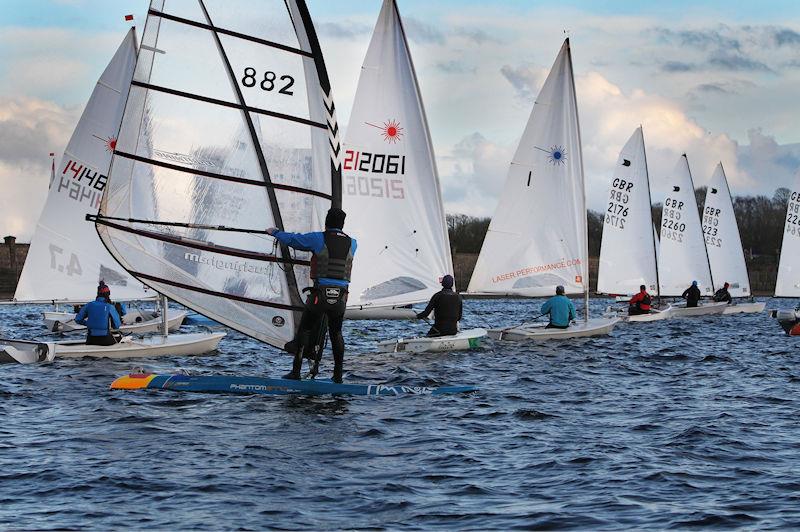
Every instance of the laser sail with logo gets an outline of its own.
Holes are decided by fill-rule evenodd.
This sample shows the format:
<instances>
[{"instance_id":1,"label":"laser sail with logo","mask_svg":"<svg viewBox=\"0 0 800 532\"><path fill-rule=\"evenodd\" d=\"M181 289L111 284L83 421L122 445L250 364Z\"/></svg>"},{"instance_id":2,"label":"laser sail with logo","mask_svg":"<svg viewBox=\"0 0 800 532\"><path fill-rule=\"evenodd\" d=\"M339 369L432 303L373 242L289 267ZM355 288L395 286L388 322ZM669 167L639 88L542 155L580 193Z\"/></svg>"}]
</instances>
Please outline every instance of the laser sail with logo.
<instances>
[{"instance_id":1,"label":"laser sail with logo","mask_svg":"<svg viewBox=\"0 0 800 532\"><path fill-rule=\"evenodd\" d=\"M566 39L540 92L511 164L505 186L482 247L469 287L470 292L517 295L534 297L553 296L558 285L563 285L567 293L584 293L584 321L564 329L546 329L541 322L500 329L489 330L489 336L501 339L551 339L608 334L619 319L588 318L588 256L587 223L581 141L569 40Z\"/></svg>"},{"instance_id":2,"label":"laser sail with logo","mask_svg":"<svg viewBox=\"0 0 800 532\"><path fill-rule=\"evenodd\" d=\"M601 293L629 295L639 292L640 285L646 285L649 291L658 293L658 278L656 252L656 237L652 217L650 188L643 132L640 126L634 132L620 153L607 200L599 262L597 291Z\"/></svg>"},{"instance_id":3,"label":"laser sail with logo","mask_svg":"<svg viewBox=\"0 0 800 532\"><path fill-rule=\"evenodd\" d=\"M115 300L131 300L154 296L140 282L129 275L110 255L85 219L86 214L96 214L105 187L111 159L136 61L136 36L133 27L128 32L108 65L97 82L65 150L59 166L55 167L46 202L36 228L14 297L18 302L47 301L81 302L94 296L99 280L104 280L112 290Z\"/></svg>"},{"instance_id":4,"label":"laser sail with logo","mask_svg":"<svg viewBox=\"0 0 800 532\"><path fill-rule=\"evenodd\" d=\"M219 322L279 348L294 336L302 306L300 289L309 285L309 254L276 247L264 231L271 226L295 232L322 230L327 209L341 201L338 129L327 73L308 11L303 0L261 0L176 2L153 0L150 7L139 58L97 223L98 231L111 252L129 272L163 294Z\"/></svg>"},{"instance_id":5,"label":"laser sail with logo","mask_svg":"<svg viewBox=\"0 0 800 532\"><path fill-rule=\"evenodd\" d=\"M354 263L348 307L365 309L399 306L426 301L440 288L439 281L443 275L453 272L447 228L433 148L419 88L403 25L394 0L384 0L362 68L346 137L343 173L343 204L348 216L347 231L359 239L358 259Z\"/></svg>"},{"instance_id":6,"label":"laser sail with logo","mask_svg":"<svg viewBox=\"0 0 800 532\"><path fill-rule=\"evenodd\" d=\"M707 189L702 224L715 289L721 288L725 282L730 284L729 291L732 297L751 297L749 278L739 231L735 215L730 191L722 163L718 163Z\"/></svg>"}]
</instances>

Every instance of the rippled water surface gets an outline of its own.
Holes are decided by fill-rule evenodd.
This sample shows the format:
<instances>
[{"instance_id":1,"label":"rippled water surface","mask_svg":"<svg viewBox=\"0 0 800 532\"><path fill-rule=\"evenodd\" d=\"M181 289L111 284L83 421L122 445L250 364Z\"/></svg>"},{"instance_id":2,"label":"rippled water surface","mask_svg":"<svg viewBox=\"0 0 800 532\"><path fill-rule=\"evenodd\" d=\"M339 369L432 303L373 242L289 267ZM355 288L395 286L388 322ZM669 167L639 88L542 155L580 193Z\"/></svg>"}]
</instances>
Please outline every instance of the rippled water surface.
<instances>
[{"instance_id":1,"label":"rippled water surface","mask_svg":"<svg viewBox=\"0 0 800 532\"><path fill-rule=\"evenodd\" d=\"M290 359L241 335L230 333L215 356L166 358L132 362L101 360L60 360L50 365L0 367L0 528L142 528L243 529L284 528L444 528L449 529L693 527L800 527L800 339L787 337L766 314L707 317L618 326L611 337L540 344L486 341L480 350L447 354L375 354L374 340L427 329L421 322L351 322L346 325L348 381L417 384L478 384L479 393L445 397L355 398L249 397L148 391L111 392L108 383L137 365L166 373L182 367L194 372L278 376L287 371ZM468 301L464 327L509 325L536 314L535 302L522 300ZM39 307L0 307L3 336L27 337L40 332ZM787 307L797 302L772 300L767 307ZM598 312L608 301L595 301Z\"/></svg>"}]
</instances>

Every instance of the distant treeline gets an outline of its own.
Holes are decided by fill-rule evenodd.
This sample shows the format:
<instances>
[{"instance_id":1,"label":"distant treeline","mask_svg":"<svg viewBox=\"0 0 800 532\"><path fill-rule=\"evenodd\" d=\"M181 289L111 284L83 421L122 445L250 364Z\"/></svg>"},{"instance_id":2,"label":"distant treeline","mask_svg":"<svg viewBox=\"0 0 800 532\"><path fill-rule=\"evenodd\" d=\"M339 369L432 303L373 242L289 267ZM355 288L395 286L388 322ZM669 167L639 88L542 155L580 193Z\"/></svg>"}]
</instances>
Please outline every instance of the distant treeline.
<instances>
[{"instance_id":1,"label":"distant treeline","mask_svg":"<svg viewBox=\"0 0 800 532\"><path fill-rule=\"evenodd\" d=\"M779 254L782 241L784 223L790 190L786 188L778 188L772 198L765 196L737 196L732 199L744 250L748 256L775 256ZM453 253L478 253L484 240L490 219L457 214L447 215L450 242ZM590 210L588 216L589 255L594 257L599 256L604 217L603 213ZM660 233L662 205L659 203L652 205L654 221ZM707 187L702 187L695 190L701 218Z\"/></svg>"}]
</instances>

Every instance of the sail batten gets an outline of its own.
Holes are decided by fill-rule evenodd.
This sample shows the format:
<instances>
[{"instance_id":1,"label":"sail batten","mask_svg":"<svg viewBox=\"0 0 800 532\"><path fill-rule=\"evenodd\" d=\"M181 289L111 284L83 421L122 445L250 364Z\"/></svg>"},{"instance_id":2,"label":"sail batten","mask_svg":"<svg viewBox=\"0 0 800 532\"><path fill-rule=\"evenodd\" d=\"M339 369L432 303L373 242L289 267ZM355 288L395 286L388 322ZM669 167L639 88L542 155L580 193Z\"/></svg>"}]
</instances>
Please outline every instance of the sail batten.
<instances>
[{"instance_id":1,"label":"sail batten","mask_svg":"<svg viewBox=\"0 0 800 532\"><path fill-rule=\"evenodd\" d=\"M240 0L233 4L219 0L180 2L152 0L142 45L107 189L95 225L108 248L128 271L165 295L247 335L281 348L294 337L302 308L300 288L310 285L309 252L293 252L263 235L269 226L300 233L322 230L327 209L340 202L340 163L335 154L339 133L327 73L303 0Z\"/></svg>"}]
</instances>

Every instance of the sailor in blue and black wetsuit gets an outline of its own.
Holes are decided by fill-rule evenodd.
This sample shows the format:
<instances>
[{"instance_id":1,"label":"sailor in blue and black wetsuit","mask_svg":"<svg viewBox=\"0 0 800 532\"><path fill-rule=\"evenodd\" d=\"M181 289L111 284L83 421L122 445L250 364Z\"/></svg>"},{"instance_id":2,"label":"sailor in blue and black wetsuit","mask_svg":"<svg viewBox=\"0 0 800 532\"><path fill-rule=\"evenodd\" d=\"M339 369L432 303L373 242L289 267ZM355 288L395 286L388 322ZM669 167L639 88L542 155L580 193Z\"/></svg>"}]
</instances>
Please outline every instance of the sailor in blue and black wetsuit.
<instances>
[{"instance_id":1,"label":"sailor in blue and black wetsuit","mask_svg":"<svg viewBox=\"0 0 800 532\"><path fill-rule=\"evenodd\" d=\"M344 233L343 229L346 213L338 208L331 208L327 213L324 232L316 232L301 234L281 231L276 228L271 228L267 231L281 243L295 249L312 252L310 276L314 284L305 306L298 331L298 337L286 344L285 350L295 354L292 371L285 378L299 380L302 363L303 346L308 344L311 333L324 315L328 317L328 328L334 359L333 382L342 383L343 361L345 347L342 329L353 259L357 245L356 240Z\"/></svg>"},{"instance_id":2,"label":"sailor in blue and black wetsuit","mask_svg":"<svg viewBox=\"0 0 800 532\"><path fill-rule=\"evenodd\" d=\"M121 319L114 305L109 302L110 294L110 290L102 281L98 289L97 299L82 306L75 319L76 323L87 327L88 331L86 342L87 345L98 345L105 346L117 344L117 341L111 333L111 328L118 329L121 325Z\"/></svg>"}]
</instances>

